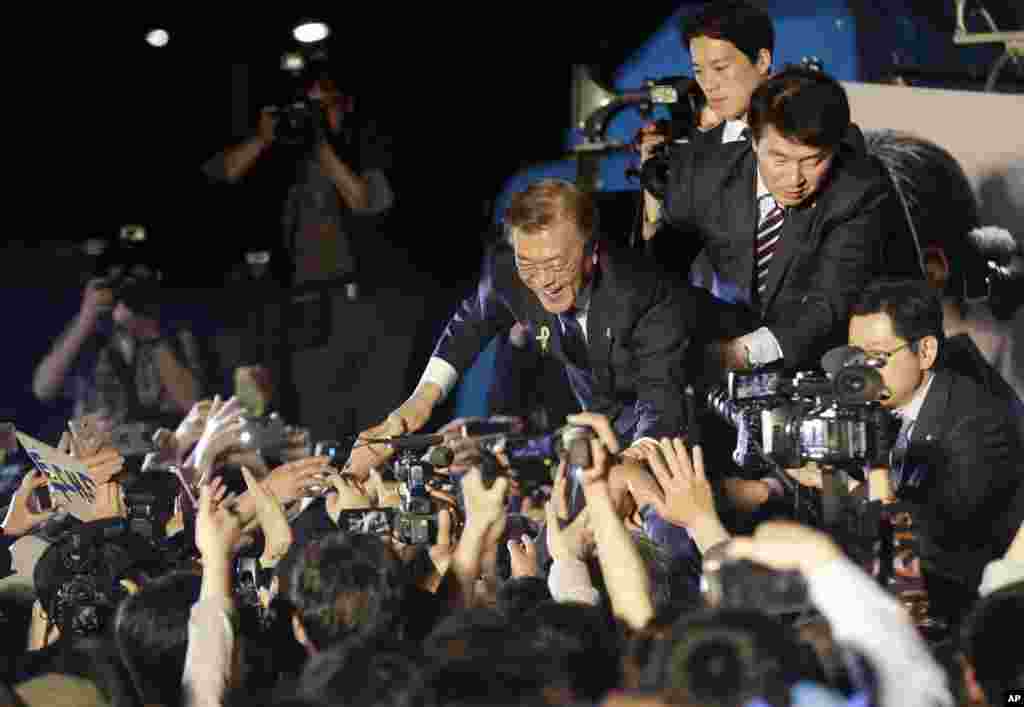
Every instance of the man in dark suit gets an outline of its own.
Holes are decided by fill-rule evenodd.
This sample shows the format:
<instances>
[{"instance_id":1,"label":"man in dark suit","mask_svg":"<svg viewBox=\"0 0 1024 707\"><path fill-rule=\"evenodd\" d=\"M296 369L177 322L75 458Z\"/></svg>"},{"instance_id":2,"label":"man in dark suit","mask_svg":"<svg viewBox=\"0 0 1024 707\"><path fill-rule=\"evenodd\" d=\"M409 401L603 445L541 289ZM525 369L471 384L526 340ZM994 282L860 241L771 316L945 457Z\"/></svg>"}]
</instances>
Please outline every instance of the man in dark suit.
<instances>
[{"instance_id":1,"label":"man in dark suit","mask_svg":"<svg viewBox=\"0 0 1024 707\"><path fill-rule=\"evenodd\" d=\"M945 366L942 304L925 282L891 281L870 285L853 306L849 329L849 344L867 350L869 358L885 363L879 370L891 397L883 403L901 420L900 433L894 445L889 475L893 496L919 506L918 522L922 568L933 614L954 621L973 600L985 564L1005 552L1024 517L1020 491L1024 477L1021 441L1007 400L993 395L976 381Z\"/></svg>"},{"instance_id":2,"label":"man in dark suit","mask_svg":"<svg viewBox=\"0 0 1024 707\"><path fill-rule=\"evenodd\" d=\"M813 365L830 347L844 343L849 304L868 282L881 276L912 276L920 272L919 262L888 177L878 165L843 141L850 133L850 109L844 89L834 79L816 70L791 67L761 84L753 94L748 117L752 134L751 142L676 145L665 200L666 216L673 229L659 235L655 250L664 262L678 246L688 247L694 238L702 243L708 264L702 284L724 305L723 314L708 313L707 320L730 323L712 333L723 341L715 348L722 367L735 370L782 360L788 368Z\"/></svg>"},{"instance_id":3,"label":"man in dark suit","mask_svg":"<svg viewBox=\"0 0 1024 707\"><path fill-rule=\"evenodd\" d=\"M678 291L658 268L636 252L610 250L597 237L596 210L592 197L566 181L543 179L514 197L505 215L508 243L490 253L477 293L459 307L442 334L415 393L375 429L366 431L366 437L375 438L419 430L428 420L435 405L445 397L489 340L519 322L539 344L541 351L562 361L581 408L611 417L619 434L626 439L677 436L685 426L682 361L691 333L692 314L686 292ZM356 446L353 465L358 466L369 453Z\"/></svg>"}]
</instances>

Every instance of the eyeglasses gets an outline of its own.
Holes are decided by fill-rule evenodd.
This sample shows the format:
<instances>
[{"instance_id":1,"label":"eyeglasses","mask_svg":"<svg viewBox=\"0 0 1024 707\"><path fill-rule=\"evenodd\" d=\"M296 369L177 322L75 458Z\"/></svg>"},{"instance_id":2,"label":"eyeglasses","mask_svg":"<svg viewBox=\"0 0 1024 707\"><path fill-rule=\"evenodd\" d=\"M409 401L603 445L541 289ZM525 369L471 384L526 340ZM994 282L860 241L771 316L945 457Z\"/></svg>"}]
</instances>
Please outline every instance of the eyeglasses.
<instances>
[{"instance_id":1,"label":"eyeglasses","mask_svg":"<svg viewBox=\"0 0 1024 707\"><path fill-rule=\"evenodd\" d=\"M537 279L545 272L549 272L553 278L557 278L574 273L580 267L580 260L578 256L570 259L558 259L546 264L522 264L519 259L518 252L515 256L516 267L520 275L524 281L532 281Z\"/></svg>"},{"instance_id":2,"label":"eyeglasses","mask_svg":"<svg viewBox=\"0 0 1024 707\"><path fill-rule=\"evenodd\" d=\"M912 340L897 348L889 351L875 350L864 350L866 361L869 365L873 363L879 367L885 366L891 357L897 353L912 346L916 340Z\"/></svg>"}]
</instances>

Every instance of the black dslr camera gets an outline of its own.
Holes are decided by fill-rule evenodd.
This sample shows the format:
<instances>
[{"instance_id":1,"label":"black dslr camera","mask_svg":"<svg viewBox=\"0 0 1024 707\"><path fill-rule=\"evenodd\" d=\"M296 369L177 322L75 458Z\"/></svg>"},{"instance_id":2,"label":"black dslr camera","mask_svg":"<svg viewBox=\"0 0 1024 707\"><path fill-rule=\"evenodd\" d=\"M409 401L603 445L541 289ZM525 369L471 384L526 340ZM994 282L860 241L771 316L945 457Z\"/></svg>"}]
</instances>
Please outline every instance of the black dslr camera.
<instances>
[{"instance_id":1,"label":"black dslr camera","mask_svg":"<svg viewBox=\"0 0 1024 707\"><path fill-rule=\"evenodd\" d=\"M327 113L324 104L319 100L302 96L270 109L277 119L275 131L276 140L283 144L297 146L310 147L321 141L327 133Z\"/></svg>"}]
</instances>

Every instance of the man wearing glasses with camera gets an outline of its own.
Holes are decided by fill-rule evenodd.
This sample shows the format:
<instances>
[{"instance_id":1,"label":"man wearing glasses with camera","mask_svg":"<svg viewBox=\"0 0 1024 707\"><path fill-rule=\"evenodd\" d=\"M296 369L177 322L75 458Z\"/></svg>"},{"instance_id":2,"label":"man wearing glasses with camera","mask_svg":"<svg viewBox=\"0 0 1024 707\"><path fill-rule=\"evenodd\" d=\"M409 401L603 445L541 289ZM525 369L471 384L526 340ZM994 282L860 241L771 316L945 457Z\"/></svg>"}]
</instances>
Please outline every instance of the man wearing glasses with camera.
<instances>
[{"instance_id":1,"label":"man wearing glasses with camera","mask_svg":"<svg viewBox=\"0 0 1024 707\"><path fill-rule=\"evenodd\" d=\"M459 307L441 336L415 393L380 425L364 433L365 438L377 438L417 431L427 423L435 406L452 390L461 372L466 371L489 340L519 322L536 341L541 352L561 362L581 408L607 415L623 439L677 437L685 425L682 360L690 335L692 319L691 304L663 273L638 254L609 250L598 237L595 205L591 196L566 181L542 179L514 197L504 218L508 242L490 254L477 292ZM352 451L352 470L381 461L387 447L358 446Z\"/></svg>"},{"instance_id":2,"label":"man wearing glasses with camera","mask_svg":"<svg viewBox=\"0 0 1024 707\"><path fill-rule=\"evenodd\" d=\"M1008 402L993 396L974 380L943 366L944 335L940 300L925 282L890 281L871 284L853 305L849 329L849 344L863 349L877 365L890 396L882 403L900 419L900 431L893 446L888 481L894 498L918 505L922 567L933 615L953 620L973 601L985 563L1003 555L1024 517L1022 446Z\"/></svg>"}]
</instances>

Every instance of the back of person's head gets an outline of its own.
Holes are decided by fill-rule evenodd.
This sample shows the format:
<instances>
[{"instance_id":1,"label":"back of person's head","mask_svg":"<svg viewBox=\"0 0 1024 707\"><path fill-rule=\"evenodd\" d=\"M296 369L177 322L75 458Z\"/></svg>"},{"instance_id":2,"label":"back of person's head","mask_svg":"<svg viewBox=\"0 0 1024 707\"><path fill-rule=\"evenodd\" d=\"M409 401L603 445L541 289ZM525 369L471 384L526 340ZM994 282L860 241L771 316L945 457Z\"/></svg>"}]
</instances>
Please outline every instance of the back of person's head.
<instances>
[{"instance_id":1,"label":"back of person's head","mask_svg":"<svg viewBox=\"0 0 1024 707\"><path fill-rule=\"evenodd\" d=\"M550 591L545 580L538 577L523 577L510 579L501 583L498 588L497 595L496 609L503 615L513 621L518 617L528 612L540 604L551 599Z\"/></svg>"},{"instance_id":2,"label":"back of person's head","mask_svg":"<svg viewBox=\"0 0 1024 707\"><path fill-rule=\"evenodd\" d=\"M655 641L641 670L641 687L663 691L678 698L685 704L699 704L705 707L740 707L757 698L772 706L789 705L789 689L801 679L813 679L819 673L807 664L808 650L802 649L794 631L772 617L752 610L715 610L697 612L681 619L666 637Z\"/></svg>"},{"instance_id":3,"label":"back of person's head","mask_svg":"<svg viewBox=\"0 0 1024 707\"><path fill-rule=\"evenodd\" d=\"M959 163L948 151L927 139L895 130L866 131L865 139L868 152L884 166L905 208L906 215L919 239L930 281L947 297L963 300L969 288L975 297L985 274L984 260L967 235L979 225L978 203L971 185Z\"/></svg>"},{"instance_id":4,"label":"back of person's head","mask_svg":"<svg viewBox=\"0 0 1024 707\"><path fill-rule=\"evenodd\" d=\"M960 627L960 648L968 664L968 683L973 682L983 692L989 706L1003 704L1004 695L1010 690L1024 688L1024 651L1013 648L1019 644L1021 620L1024 615L1024 582L1017 582L980 599Z\"/></svg>"},{"instance_id":5,"label":"back of person's head","mask_svg":"<svg viewBox=\"0 0 1024 707\"><path fill-rule=\"evenodd\" d=\"M440 621L423 643L423 651L430 659L443 660L449 657L486 656L496 651L501 651L505 640L514 630L514 625L506 616L491 608L474 608L454 612Z\"/></svg>"},{"instance_id":6,"label":"back of person's head","mask_svg":"<svg viewBox=\"0 0 1024 707\"><path fill-rule=\"evenodd\" d=\"M93 683L110 707L131 707L142 704L136 692L130 675L113 641L107 637L88 637L65 642L47 669L48 672L82 678Z\"/></svg>"},{"instance_id":7,"label":"back of person's head","mask_svg":"<svg viewBox=\"0 0 1024 707\"><path fill-rule=\"evenodd\" d=\"M925 281L913 280L884 280L871 283L859 296L851 309L851 316L864 316L876 314L887 314L891 322L893 333L911 344L910 349L916 352L918 343L925 337L936 337L940 352L944 340L942 304L937 293Z\"/></svg>"},{"instance_id":8,"label":"back of person's head","mask_svg":"<svg viewBox=\"0 0 1024 707\"><path fill-rule=\"evenodd\" d=\"M767 126L771 126L783 139L811 147L832 151L838 148L850 126L850 108L845 90L834 78L818 70L801 67L787 67L760 85L752 94L748 120L755 142L761 139Z\"/></svg>"},{"instance_id":9,"label":"back of person's head","mask_svg":"<svg viewBox=\"0 0 1024 707\"><path fill-rule=\"evenodd\" d=\"M188 644L188 626L192 605L198 601L202 579L198 575L187 572L176 572L151 581L137 593L122 602L118 610L114 624L114 633L118 650L141 700L146 703L177 704L181 701L181 681Z\"/></svg>"},{"instance_id":10,"label":"back of person's head","mask_svg":"<svg viewBox=\"0 0 1024 707\"><path fill-rule=\"evenodd\" d=\"M339 704L372 707L414 707L429 704L425 697L425 679L422 658L412 646L392 641L367 641L358 638L344 641L313 657L302 673L295 696L316 704L331 705Z\"/></svg>"},{"instance_id":11,"label":"back of person's head","mask_svg":"<svg viewBox=\"0 0 1024 707\"><path fill-rule=\"evenodd\" d=\"M337 641L359 635L366 636L378 634L402 635L402 608L406 593L406 579L402 565L392 549L381 539L373 535L336 533L307 543L298 554L287 583L288 600L294 608L295 616L312 645L318 650L325 650Z\"/></svg>"},{"instance_id":12,"label":"back of person's head","mask_svg":"<svg viewBox=\"0 0 1024 707\"><path fill-rule=\"evenodd\" d=\"M756 5L742 0L718 0L708 4L696 15L691 18L685 18L682 23L682 35L684 47L689 48L693 39L704 37L730 42L749 59L752 64L756 64L761 50L765 49L774 55L775 37L773 24L770 16L762 9Z\"/></svg>"},{"instance_id":13,"label":"back of person's head","mask_svg":"<svg viewBox=\"0 0 1024 707\"><path fill-rule=\"evenodd\" d=\"M552 600L539 605L522 619L519 625L528 643L528 650L547 662L551 668L557 668L564 672L564 682L571 688L573 699L578 701L595 702L601 699L605 693L618 686L621 680L621 648L615 626L604 608L578 604L556 602Z\"/></svg>"}]
</instances>

